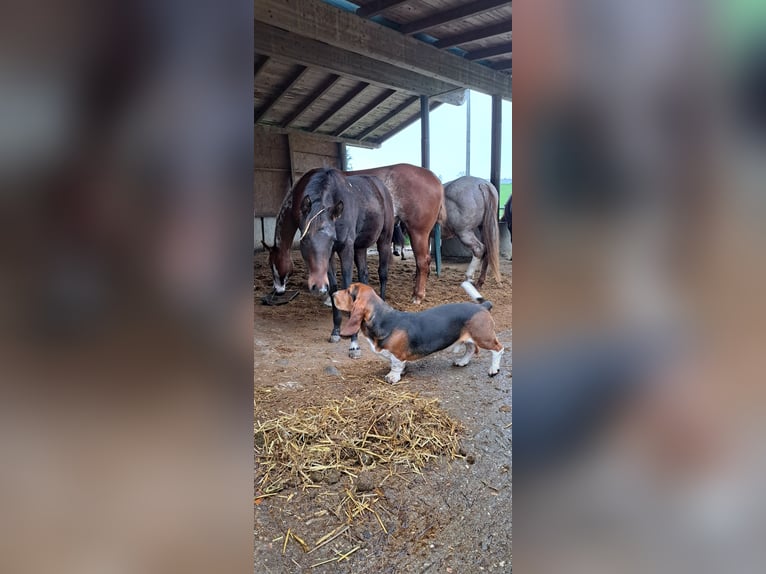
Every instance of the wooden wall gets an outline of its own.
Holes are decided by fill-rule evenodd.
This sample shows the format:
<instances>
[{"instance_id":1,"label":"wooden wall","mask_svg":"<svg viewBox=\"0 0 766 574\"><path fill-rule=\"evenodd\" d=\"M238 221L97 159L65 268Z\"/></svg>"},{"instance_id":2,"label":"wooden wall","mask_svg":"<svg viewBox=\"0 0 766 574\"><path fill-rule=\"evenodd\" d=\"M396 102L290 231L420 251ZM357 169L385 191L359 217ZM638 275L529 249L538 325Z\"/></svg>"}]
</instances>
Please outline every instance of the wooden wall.
<instances>
[{"instance_id":1,"label":"wooden wall","mask_svg":"<svg viewBox=\"0 0 766 574\"><path fill-rule=\"evenodd\" d=\"M284 134L266 130L255 126L254 188L254 217L275 217L285 195L291 187L306 171L318 167L340 167L340 144L298 134Z\"/></svg>"}]
</instances>

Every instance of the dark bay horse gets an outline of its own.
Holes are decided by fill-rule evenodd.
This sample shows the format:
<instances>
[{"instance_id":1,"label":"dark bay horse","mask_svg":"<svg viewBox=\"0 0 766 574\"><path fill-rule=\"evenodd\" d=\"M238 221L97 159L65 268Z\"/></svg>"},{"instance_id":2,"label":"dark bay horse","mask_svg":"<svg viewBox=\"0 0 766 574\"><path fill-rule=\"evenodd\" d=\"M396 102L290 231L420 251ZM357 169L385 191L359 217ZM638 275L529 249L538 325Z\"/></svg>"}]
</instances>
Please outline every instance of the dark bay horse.
<instances>
[{"instance_id":1,"label":"dark bay horse","mask_svg":"<svg viewBox=\"0 0 766 574\"><path fill-rule=\"evenodd\" d=\"M367 249L376 243L379 255L378 271L381 298L385 299L388 268L391 257L391 246L394 222L393 201L383 182L374 176L344 176L342 172L330 168L313 170L305 185L300 206L300 227L303 231L300 244L301 252L308 268L308 287L313 294L333 294L337 289L333 256L336 252L340 258L342 288L348 288L351 283L354 262L357 266L359 282L367 284L369 280L367 265ZM333 327L330 342L340 341L341 314L333 303ZM356 334L351 341L349 356L356 359L361 355Z\"/></svg>"},{"instance_id":2,"label":"dark bay horse","mask_svg":"<svg viewBox=\"0 0 766 574\"><path fill-rule=\"evenodd\" d=\"M444 189L440 181L430 170L409 164L396 164L391 166L347 172L346 175L369 175L379 177L390 192L394 207L394 213L406 227L416 261L416 272L412 302L418 304L425 298L426 283L430 268L429 236L436 223L445 223L447 216L444 204Z\"/></svg>"},{"instance_id":3,"label":"dark bay horse","mask_svg":"<svg viewBox=\"0 0 766 574\"><path fill-rule=\"evenodd\" d=\"M473 257L466 272L467 279L472 282L477 267L481 264L481 270L476 286L480 287L484 284L488 266L498 281L501 281L499 263L498 191L490 182L476 177L464 176L444 185L447 219L444 229L444 237L456 236L463 244L471 250Z\"/></svg>"},{"instance_id":4,"label":"dark bay horse","mask_svg":"<svg viewBox=\"0 0 766 574\"><path fill-rule=\"evenodd\" d=\"M346 172L345 175L367 175L380 177L393 199L394 213L406 226L416 260L416 273L412 302L421 303L425 295L425 288L431 259L429 251L429 235L436 222L443 223L447 220L444 204L444 190L438 178L429 170L408 164L398 164L374 169ZM290 251L300 220L300 203L311 171L303 175L284 199L277 217L274 245L270 246L263 242L264 247L269 251L269 265L272 271L275 292L284 293L289 276L293 269Z\"/></svg>"}]
</instances>

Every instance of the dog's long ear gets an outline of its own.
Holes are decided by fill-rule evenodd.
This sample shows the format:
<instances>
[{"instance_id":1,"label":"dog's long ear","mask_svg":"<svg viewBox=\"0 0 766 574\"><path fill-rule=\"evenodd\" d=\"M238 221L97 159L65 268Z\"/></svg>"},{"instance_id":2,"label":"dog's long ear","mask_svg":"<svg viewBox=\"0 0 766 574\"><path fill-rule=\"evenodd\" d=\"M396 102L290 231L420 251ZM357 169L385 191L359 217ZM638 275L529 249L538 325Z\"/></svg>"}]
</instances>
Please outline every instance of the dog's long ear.
<instances>
[{"instance_id":1,"label":"dog's long ear","mask_svg":"<svg viewBox=\"0 0 766 574\"><path fill-rule=\"evenodd\" d=\"M360 298L355 301L355 302L352 308L350 318L341 328L340 335L344 337L349 337L355 335L360 330L362 321L365 319L366 311L366 306L365 301Z\"/></svg>"}]
</instances>

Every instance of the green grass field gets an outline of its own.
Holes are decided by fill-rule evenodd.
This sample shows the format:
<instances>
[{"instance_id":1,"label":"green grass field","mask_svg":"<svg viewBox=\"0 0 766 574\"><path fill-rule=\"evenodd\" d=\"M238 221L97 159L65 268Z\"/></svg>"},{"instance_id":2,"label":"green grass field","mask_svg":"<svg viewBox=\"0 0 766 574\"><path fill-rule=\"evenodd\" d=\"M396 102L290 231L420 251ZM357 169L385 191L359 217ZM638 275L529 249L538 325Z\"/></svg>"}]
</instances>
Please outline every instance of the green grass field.
<instances>
[{"instance_id":1,"label":"green grass field","mask_svg":"<svg viewBox=\"0 0 766 574\"><path fill-rule=\"evenodd\" d=\"M499 205L501 216L504 209L505 204L508 199L512 193L512 183L505 184L501 184L499 192Z\"/></svg>"}]
</instances>

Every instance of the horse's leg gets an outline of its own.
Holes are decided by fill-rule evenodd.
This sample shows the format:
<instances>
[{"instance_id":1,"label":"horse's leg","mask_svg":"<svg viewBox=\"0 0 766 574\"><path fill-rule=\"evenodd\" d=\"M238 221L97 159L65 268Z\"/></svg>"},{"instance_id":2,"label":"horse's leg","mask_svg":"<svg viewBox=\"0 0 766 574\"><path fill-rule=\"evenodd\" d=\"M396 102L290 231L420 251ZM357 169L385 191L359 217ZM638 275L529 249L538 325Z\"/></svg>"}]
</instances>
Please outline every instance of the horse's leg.
<instances>
[{"instance_id":1,"label":"horse's leg","mask_svg":"<svg viewBox=\"0 0 766 574\"><path fill-rule=\"evenodd\" d=\"M346 245L340 252L342 288L347 289L350 285L352 281L355 252L352 245ZM349 353L349 358L361 358L361 350L358 343L358 334L354 334L351 338ZM360 280L363 275L367 276L366 265L366 258L363 267L359 269ZM340 327L340 319L337 326Z\"/></svg>"},{"instance_id":2,"label":"horse's leg","mask_svg":"<svg viewBox=\"0 0 766 574\"><path fill-rule=\"evenodd\" d=\"M410 230L410 236L411 244L416 260L416 275L412 302L419 305L425 297L426 284L427 278L430 272L430 265L431 257L429 251L429 235L428 231L417 230L419 231Z\"/></svg>"},{"instance_id":3,"label":"horse's leg","mask_svg":"<svg viewBox=\"0 0 766 574\"><path fill-rule=\"evenodd\" d=\"M336 273L334 261L334 253L330 259L328 263L328 280L332 286L333 282L337 285L336 277ZM324 305L328 307L332 307L332 302L331 293L328 289L328 292L323 302Z\"/></svg>"},{"instance_id":4,"label":"horse's leg","mask_svg":"<svg viewBox=\"0 0 766 574\"><path fill-rule=\"evenodd\" d=\"M394 227L392 240L394 247L393 254L398 256L401 253L403 259L404 239L400 224L396 223Z\"/></svg>"},{"instance_id":5,"label":"horse's leg","mask_svg":"<svg viewBox=\"0 0 766 574\"><path fill-rule=\"evenodd\" d=\"M481 265L480 274L478 279L476 283L476 288L481 288L484 284L486 277L490 258L487 245L484 241L484 237L482 228L479 228L479 235L480 239L483 249L483 253L481 259Z\"/></svg>"},{"instance_id":6,"label":"horse's leg","mask_svg":"<svg viewBox=\"0 0 766 574\"><path fill-rule=\"evenodd\" d=\"M367 265L367 248L356 248L354 251L354 259L358 273L359 282L366 284L369 284L369 273Z\"/></svg>"},{"instance_id":7,"label":"horse's leg","mask_svg":"<svg viewBox=\"0 0 766 574\"><path fill-rule=\"evenodd\" d=\"M464 229L457 232L457 236L464 245L471 250L473 257L466 271L466 277L468 281L473 282L473 278L476 270L482 262L485 251L485 247L478 239L473 229ZM483 277L487 271L485 267L480 279L483 283Z\"/></svg>"},{"instance_id":8,"label":"horse's leg","mask_svg":"<svg viewBox=\"0 0 766 574\"><path fill-rule=\"evenodd\" d=\"M386 290L388 273L388 269L392 255L391 245L387 238L381 236L378 240L377 245L379 256L379 261L378 274L380 282L380 296L384 301L386 298Z\"/></svg>"},{"instance_id":9,"label":"horse's leg","mask_svg":"<svg viewBox=\"0 0 766 574\"><path fill-rule=\"evenodd\" d=\"M332 296L337 290L337 283L333 256L331 256L328 269L329 290L328 290L333 317L333 329L329 341L335 343L340 341L340 329L342 317L340 311L336 307Z\"/></svg>"}]
</instances>

